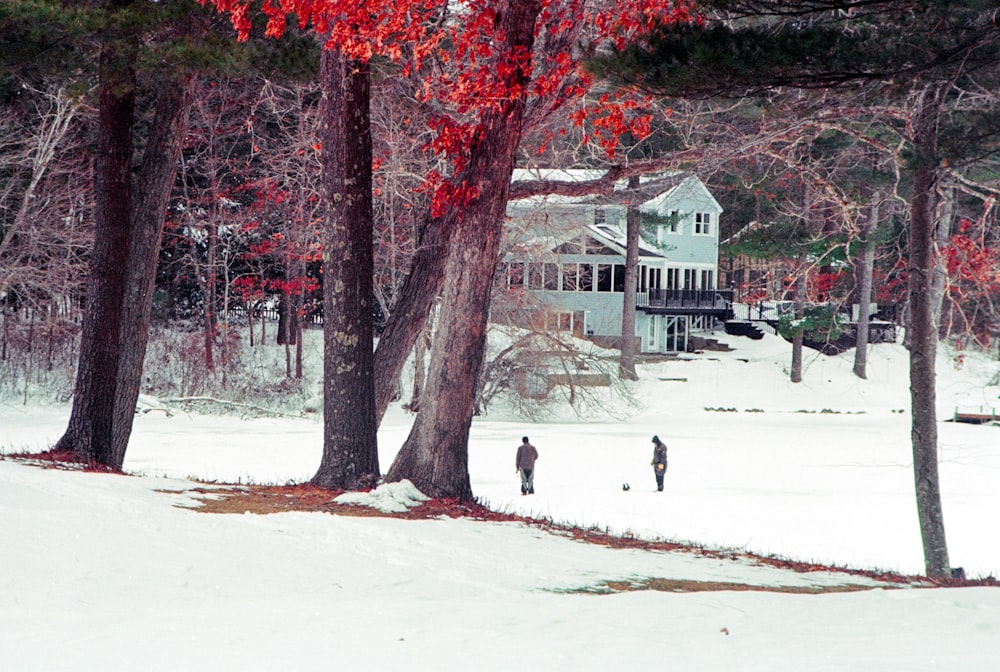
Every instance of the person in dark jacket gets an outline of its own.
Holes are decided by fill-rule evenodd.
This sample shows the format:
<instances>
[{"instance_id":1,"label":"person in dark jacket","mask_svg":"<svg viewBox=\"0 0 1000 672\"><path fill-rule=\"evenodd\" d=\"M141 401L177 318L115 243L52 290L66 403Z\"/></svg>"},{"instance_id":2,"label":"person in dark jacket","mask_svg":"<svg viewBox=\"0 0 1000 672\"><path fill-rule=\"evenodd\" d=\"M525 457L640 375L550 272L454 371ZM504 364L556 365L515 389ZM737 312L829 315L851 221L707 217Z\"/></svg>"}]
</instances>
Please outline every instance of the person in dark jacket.
<instances>
[{"instance_id":1,"label":"person in dark jacket","mask_svg":"<svg viewBox=\"0 0 1000 672\"><path fill-rule=\"evenodd\" d=\"M658 491L663 491L664 483L664 478L667 468L667 448L657 435L653 435L652 442L654 447L653 458L650 464L653 466Z\"/></svg>"},{"instance_id":2,"label":"person in dark jacket","mask_svg":"<svg viewBox=\"0 0 1000 672\"><path fill-rule=\"evenodd\" d=\"M535 463L538 457L538 453L536 449L529 441L528 436L522 437L522 444L518 447L516 455L516 469L521 478L521 489L522 495L534 494L533 480Z\"/></svg>"}]
</instances>

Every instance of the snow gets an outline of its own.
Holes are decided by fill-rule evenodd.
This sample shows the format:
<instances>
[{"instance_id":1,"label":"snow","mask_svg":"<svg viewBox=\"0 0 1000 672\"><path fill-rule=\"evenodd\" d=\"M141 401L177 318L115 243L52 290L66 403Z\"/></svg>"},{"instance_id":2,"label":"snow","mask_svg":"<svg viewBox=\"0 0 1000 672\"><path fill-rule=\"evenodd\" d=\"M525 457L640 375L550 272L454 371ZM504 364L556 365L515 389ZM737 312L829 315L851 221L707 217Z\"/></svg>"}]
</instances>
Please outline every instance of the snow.
<instances>
[{"instance_id":1,"label":"snow","mask_svg":"<svg viewBox=\"0 0 1000 672\"><path fill-rule=\"evenodd\" d=\"M422 493L408 480L395 483L384 483L369 492L355 492L345 493L332 500L341 504L356 504L376 509L385 513L397 513L406 511L430 499Z\"/></svg>"},{"instance_id":2,"label":"snow","mask_svg":"<svg viewBox=\"0 0 1000 672\"><path fill-rule=\"evenodd\" d=\"M0 459L0 670L315 670L336 668L386 670L606 670L658 666L684 670L851 671L999 670L1000 589L891 587L861 576L833 571L797 573L734 554L602 548L530 525L445 519L415 520L306 513L224 515L199 513L193 488L212 489L215 483L286 483L307 480L319 464L322 430L316 419L246 420L171 412L137 413L124 476L44 469L14 459ZM759 341L721 337L737 349L641 366L637 409L582 421L562 412L549 422L530 424L494 412L472 423L469 464L474 492L492 508L651 539L671 539L833 565L921 574L922 555L913 494L906 352L898 345L873 345L867 381L852 376L853 352L837 357L808 354L802 384L788 383L789 346L775 336ZM1000 427L942 422L956 412L997 406L996 361L941 350L938 384L941 484L951 560L971 577L999 576ZM64 430L69 407L21 406L0 404L0 449L9 452L47 449ZM650 579L743 584L757 590L607 592L607 581L643 582ZM388 511L414 506L422 495L406 482L342 497ZM524 434L539 448L535 496L520 496L513 455ZM386 469L408 432L412 416L392 407L379 433L381 465ZM650 464L653 433L668 443L670 460L665 493L657 493ZM847 584L864 590L821 594L782 592ZM161 410L156 399L145 399L143 408Z\"/></svg>"}]
</instances>

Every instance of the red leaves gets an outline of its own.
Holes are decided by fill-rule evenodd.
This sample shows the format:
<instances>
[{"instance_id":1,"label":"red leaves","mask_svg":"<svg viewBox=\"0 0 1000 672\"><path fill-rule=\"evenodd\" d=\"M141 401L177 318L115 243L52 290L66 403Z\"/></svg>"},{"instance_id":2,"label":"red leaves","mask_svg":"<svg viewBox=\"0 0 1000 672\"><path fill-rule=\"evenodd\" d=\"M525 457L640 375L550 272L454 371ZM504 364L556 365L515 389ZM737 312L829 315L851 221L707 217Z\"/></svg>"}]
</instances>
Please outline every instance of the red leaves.
<instances>
[{"instance_id":1,"label":"red leaves","mask_svg":"<svg viewBox=\"0 0 1000 672\"><path fill-rule=\"evenodd\" d=\"M1000 250L987 246L984 242L976 241L967 235L971 227L971 223L963 220L960 229L961 233L952 236L947 247L943 250L953 290L963 296L973 287L983 292L996 293L1000 288L1000 278L997 271L1000 258Z\"/></svg>"},{"instance_id":2,"label":"red leaves","mask_svg":"<svg viewBox=\"0 0 1000 672\"><path fill-rule=\"evenodd\" d=\"M431 205L431 213L433 217L440 217L450 209L455 209L460 212L472 204L479 196L479 190L474 185L470 185L463 182L456 184L449 182L444 182L435 190Z\"/></svg>"},{"instance_id":3,"label":"red leaves","mask_svg":"<svg viewBox=\"0 0 1000 672\"><path fill-rule=\"evenodd\" d=\"M381 56L402 64L405 76L421 75L421 96L443 106L453 121L435 125L440 136L428 147L454 161L458 172L484 113L500 111L510 102L530 93L542 107L557 108L570 103L580 105L573 122L585 128L587 137L612 154L620 136L640 139L648 135L650 117L641 112L642 100L630 94L604 96L594 104L584 100L594 80L581 68L582 44L596 46L605 41L620 43L660 24L697 21L691 1L617 0L596 4L578 0L543 0L543 10L536 29L538 49L535 54L507 52L500 13L509 6L497 0L467 0L449 4L444 0L376 0L364 3L342 0L265 0L261 10L268 20L266 35L276 37L284 33L291 14L302 28L310 27L326 39L325 46L362 61ZM243 40L250 32L247 0L200 0L212 3L228 14ZM455 20L440 21L445 15Z\"/></svg>"}]
</instances>

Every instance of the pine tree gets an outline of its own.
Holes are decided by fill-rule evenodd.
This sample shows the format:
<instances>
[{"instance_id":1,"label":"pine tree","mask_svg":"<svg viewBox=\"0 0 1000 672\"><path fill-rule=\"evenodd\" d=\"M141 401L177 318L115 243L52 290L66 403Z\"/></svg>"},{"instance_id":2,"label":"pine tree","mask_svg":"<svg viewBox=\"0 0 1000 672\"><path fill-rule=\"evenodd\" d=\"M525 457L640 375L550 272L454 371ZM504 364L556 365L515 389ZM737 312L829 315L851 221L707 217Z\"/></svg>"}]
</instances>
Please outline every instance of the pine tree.
<instances>
[{"instance_id":1,"label":"pine tree","mask_svg":"<svg viewBox=\"0 0 1000 672\"><path fill-rule=\"evenodd\" d=\"M949 97L958 83L980 78L993 83L1000 67L1000 31L994 3L970 0L956 2L889 0L862 2L827 0L707 0L705 19L685 26L662 26L614 54L594 61L595 70L624 84L672 96L738 96L783 88L858 90L869 84L877 86L879 96L912 105L907 170L912 184L909 238L910 367L915 488L927 575L950 577L939 487L935 403L935 367L936 335L932 308L933 238L938 185L946 168L982 158L988 146L996 150L1000 120L994 98L991 109L948 113ZM976 143L958 142L961 131L975 128Z\"/></svg>"}]
</instances>

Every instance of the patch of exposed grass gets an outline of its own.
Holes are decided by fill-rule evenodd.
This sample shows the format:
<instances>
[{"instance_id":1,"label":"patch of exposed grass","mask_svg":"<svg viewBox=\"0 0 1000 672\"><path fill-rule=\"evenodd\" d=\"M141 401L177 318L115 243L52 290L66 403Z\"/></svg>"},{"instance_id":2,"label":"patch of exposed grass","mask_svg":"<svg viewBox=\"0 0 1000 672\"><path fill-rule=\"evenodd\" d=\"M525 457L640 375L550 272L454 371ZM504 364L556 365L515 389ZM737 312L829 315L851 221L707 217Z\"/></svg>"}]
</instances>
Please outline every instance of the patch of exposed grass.
<instances>
[{"instance_id":1,"label":"patch of exposed grass","mask_svg":"<svg viewBox=\"0 0 1000 672\"><path fill-rule=\"evenodd\" d=\"M588 587L558 591L556 592L603 595L649 590L665 592L681 593L734 591L743 592L765 592L814 595L833 593L859 592L880 588L899 588L903 586L890 584L876 586L849 583L829 586L766 586L743 583L655 578L605 581Z\"/></svg>"}]
</instances>

